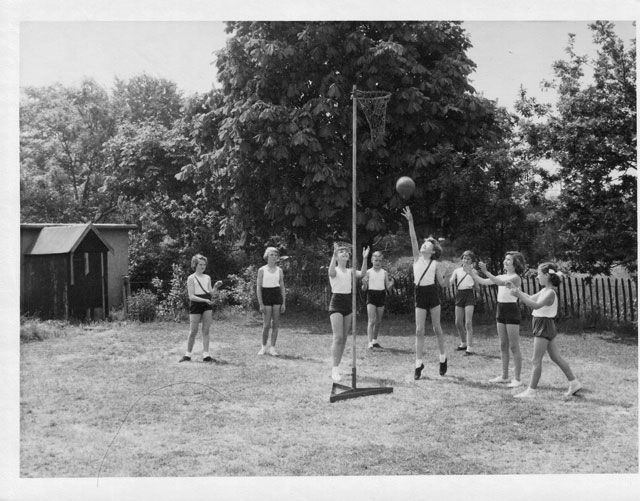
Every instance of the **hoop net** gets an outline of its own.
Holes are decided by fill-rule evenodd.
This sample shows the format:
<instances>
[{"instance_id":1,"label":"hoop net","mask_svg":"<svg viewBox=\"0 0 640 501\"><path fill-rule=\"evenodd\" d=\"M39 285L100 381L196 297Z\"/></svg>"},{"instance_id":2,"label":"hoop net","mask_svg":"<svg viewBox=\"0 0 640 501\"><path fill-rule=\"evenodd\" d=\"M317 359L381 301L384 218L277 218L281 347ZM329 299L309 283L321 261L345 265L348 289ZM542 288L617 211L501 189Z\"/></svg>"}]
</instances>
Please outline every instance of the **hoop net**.
<instances>
[{"instance_id":1,"label":"hoop net","mask_svg":"<svg viewBox=\"0 0 640 501\"><path fill-rule=\"evenodd\" d=\"M382 138L385 133L386 111L387 104L391 96L391 92L381 91L360 91L356 90L355 94L355 98L363 111L370 128L370 132L372 141L376 142Z\"/></svg>"}]
</instances>

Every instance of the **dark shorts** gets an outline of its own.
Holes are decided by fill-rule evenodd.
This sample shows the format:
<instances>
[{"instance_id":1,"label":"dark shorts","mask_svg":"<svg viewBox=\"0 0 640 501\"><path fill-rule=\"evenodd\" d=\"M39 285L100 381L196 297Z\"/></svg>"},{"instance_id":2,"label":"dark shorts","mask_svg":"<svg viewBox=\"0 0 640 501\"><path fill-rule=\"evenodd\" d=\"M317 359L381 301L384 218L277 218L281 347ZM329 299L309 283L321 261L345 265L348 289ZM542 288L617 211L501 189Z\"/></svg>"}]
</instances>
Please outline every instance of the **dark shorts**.
<instances>
[{"instance_id":1,"label":"dark shorts","mask_svg":"<svg viewBox=\"0 0 640 501\"><path fill-rule=\"evenodd\" d=\"M282 305L283 301L280 287L274 287L272 288L262 288L262 301L265 306Z\"/></svg>"},{"instance_id":2,"label":"dark shorts","mask_svg":"<svg viewBox=\"0 0 640 501\"><path fill-rule=\"evenodd\" d=\"M553 318L543 317L532 317L532 332L534 336L548 339L550 341L556 337L557 333L555 320Z\"/></svg>"},{"instance_id":3,"label":"dark shorts","mask_svg":"<svg viewBox=\"0 0 640 501\"><path fill-rule=\"evenodd\" d=\"M371 304L377 307L385 307L386 291L384 290L367 290L367 304Z\"/></svg>"},{"instance_id":4,"label":"dark shorts","mask_svg":"<svg viewBox=\"0 0 640 501\"><path fill-rule=\"evenodd\" d=\"M504 303L498 302L496 312L496 319L497 323L516 325L520 325L521 316L520 309L518 303Z\"/></svg>"},{"instance_id":5,"label":"dark shorts","mask_svg":"<svg viewBox=\"0 0 640 501\"><path fill-rule=\"evenodd\" d=\"M352 294L346 294L332 293L329 309L329 314L339 313L345 316L352 313Z\"/></svg>"},{"instance_id":6,"label":"dark shorts","mask_svg":"<svg viewBox=\"0 0 640 501\"><path fill-rule=\"evenodd\" d=\"M424 286L416 286L414 293L415 303L415 307L418 308L429 310L440 305L440 301L437 288L435 284Z\"/></svg>"},{"instance_id":7,"label":"dark shorts","mask_svg":"<svg viewBox=\"0 0 640 501\"><path fill-rule=\"evenodd\" d=\"M458 307L475 306L476 302L475 295L473 289L466 289L460 290L460 289L456 292L455 301L455 306Z\"/></svg>"},{"instance_id":8,"label":"dark shorts","mask_svg":"<svg viewBox=\"0 0 640 501\"><path fill-rule=\"evenodd\" d=\"M205 311L212 310L212 305L202 302L190 302L190 314L195 314L200 315L204 313ZM196 296L202 298L207 299L211 299L211 294L196 294Z\"/></svg>"}]
</instances>

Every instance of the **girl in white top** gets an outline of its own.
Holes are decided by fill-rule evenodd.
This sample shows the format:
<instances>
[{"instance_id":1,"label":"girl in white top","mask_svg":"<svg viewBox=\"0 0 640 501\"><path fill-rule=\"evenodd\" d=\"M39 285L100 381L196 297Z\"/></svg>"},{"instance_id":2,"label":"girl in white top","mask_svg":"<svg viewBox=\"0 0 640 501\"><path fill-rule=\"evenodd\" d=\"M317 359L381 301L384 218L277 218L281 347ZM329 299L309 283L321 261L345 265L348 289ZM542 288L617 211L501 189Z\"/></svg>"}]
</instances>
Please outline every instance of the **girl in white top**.
<instances>
[{"instance_id":1,"label":"girl in white top","mask_svg":"<svg viewBox=\"0 0 640 501\"><path fill-rule=\"evenodd\" d=\"M353 269L346 267L351 256L350 247L334 244L334 251L330 263L328 271L332 294L329 311L333 335L331 351L332 355L332 369L331 378L337 382L342 380L339 368L341 360L345 347L347 338L351 330L352 308L352 277ZM362 270L355 270L356 278L360 278L366 273L367 258L369 254L369 248L364 248Z\"/></svg>"},{"instance_id":2,"label":"girl in white top","mask_svg":"<svg viewBox=\"0 0 640 501\"><path fill-rule=\"evenodd\" d=\"M413 269L415 285L416 357L414 375L414 379L419 380L424 366L422 359L424 350L424 340L427 310L430 314L433 330L436 336L439 350L439 373L442 377L447 373L448 363L445 348L445 341L440 321L441 309L436 283L441 287L444 285L444 270L438 259L441 253L441 249L436 239L428 238L419 248L413 221L413 217L409 207L405 207L402 213L409 223L409 231L412 245L413 261Z\"/></svg>"},{"instance_id":3,"label":"girl in white top","mask_svg":"<svg viewBox=\"0 0 640 501\"><path fill-rule=\"evenodd\" d=\"M544 354L548 352L551 360L559 366L569 381L569 388L565 395L570 396L576 394L582 387L581 383L576 379L568 363L561 357L557 344L555 319L558 309L558 299L557 288L560 283L560 275L555 264L551 263L545 263L538 266L537 273L538 280L543 289L530 297L512 284L508 284L511 294L521 300L528 306L533 309L532 318L534 341L534 351L532 360L533 370L531 376L529 387L522 393L515 395L516 398L532 398L536 396L536 390L542 371L542 361Z\"/></svg>"},{"instance_id":4,"label":"girl in white top","mask_svg":"<svg viewBox=\"0 0 640 501\"><path fill-rule=\"evenodd\" d=\"M511 283L516 287L520 287L521 283L520 275L525 271L525 262L521 252L511 251L506 253L503 263L504 274L495 276L488 272L485 263L479 262L479 269L489 278L481 278L473 268L471 273L476 283L483 285L498 285L496 316L496 324L500 342L502 369L502 375L491 379L490 383L508 383L507 386L513 388L522 386L521 375L522 357L519 344L520 311L517 298L510 294L507 288L507 283ZM509 382L509 365L510 351L513 355L514 365L514 379Z\"/></svg>"},{"instance_id":5,"label":"girl in white top","mask_svg":"<svg viewBox=\"0 0 640 501\"><path fill-rule=\"evenodd\" d=\"M382 267L384 257L381 251L375 251L372 255L372 267L368 269L363 278L362 290L366 291L368 322L367 330L368 338L368 349L382 349L378 341L381 322L384 312L385 306L386 292L392 288L393 284L393 280Z\"/></svg>"},{"instance_id":6,"label":"girl in white top","mask_svg":"<svg viewBox=\"0 0 640 501\"><path fill-rule=\"evenodd\" d=\"M279 322L280 314L285 312L286 308L286 296L282 269L277 264L279 257L279 251L274 247L267 247L263 257L268 262L258 270L258 274L256 282L256 291L260 309L263 315L262 347L257 355L263 355L267 353L267 349L269 338L269 332L271 329L271 345L268 349L268 353L273 356L279 356L275 347L279 329Z\"/></svg>"},{"instance_id":7,"label":"girl in white top","mask_svg":"<svg viewBox=\"0 0 640 501\"><path fill-rule=\"evenodd\" d=\"M476 284L471 274L471 270L476 259L475 255L472 251L468 250L463 252L461 259L462 266L454 270L449 281L449 285L455 285L456 289L455 304L455 324L461 343L456 350L465 352L465 356L469 356L474 354L472 347L473 333L473 325L472 321L476 302L474 291Z\"/></svg>"}]
</instances>

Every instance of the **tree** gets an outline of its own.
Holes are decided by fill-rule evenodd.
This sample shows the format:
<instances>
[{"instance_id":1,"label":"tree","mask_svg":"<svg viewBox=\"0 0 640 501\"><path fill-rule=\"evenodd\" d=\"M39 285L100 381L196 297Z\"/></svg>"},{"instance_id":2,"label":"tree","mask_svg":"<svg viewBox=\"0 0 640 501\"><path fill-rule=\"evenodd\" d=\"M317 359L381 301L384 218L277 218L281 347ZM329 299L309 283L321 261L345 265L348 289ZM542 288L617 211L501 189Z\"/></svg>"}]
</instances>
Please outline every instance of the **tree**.
<instances>
[{"instance_id":1,"label":"tree","mask_svg":"<svg viewBox=\"0 0 640 501\"><path fill-rule=\"evenodd\" d=\"M351 202L351 93L354 83L360 90L386 90L392 93L387 112L385 143L372 144L364 116L358 112L358 225L365 238L390 231L402 223L398 212L403 203L394 192L395 179L402 174L411 175L419 185L413 208L419 222L439 233L449 232L456 219L444 220L433 209L440 198L440 173L445 171L452 154L470 152L499 138L504 134L495 118L495 105L476 95L466 79L474 66L464 53L470 45L459 23L445 22L229 22L227 30L235 33L218 57L217 65L222 85L221 102L207 112L215 117L207 122L216 124L210 149L183 168L182 180L191 176L209 183L228 218L224 230L237 231L247 244L285 233L301 238L349 233Z\"/></svg>"},{"instance_id":2,"label":"tree","mask_svg":"<svg viewBox=\"0 0 640 501\"><path fill-rule=\"evenodd\" d=\"M541 105L523 93L517 107L522 116L522 131L535 157L554 159L560 166L559 177L563 184L553 222L558 225L561 248L560 256L568 260L573 270L609 274L612 266L621 265L632 271L636 270L637 245L636 84L636 52L634 39L630 48L626 51L623 41L616 35L613 23L600 21L589 25L594 43L598 46L597 57L590 61L574 52L574 35L570 35L567 49L568 61L557 61L554 65L556 79L545 84L557 90L559 97L556 109ZM589 63L593 66L592 82L584 84L585 65Z\"/></svg>"}]
</instances>

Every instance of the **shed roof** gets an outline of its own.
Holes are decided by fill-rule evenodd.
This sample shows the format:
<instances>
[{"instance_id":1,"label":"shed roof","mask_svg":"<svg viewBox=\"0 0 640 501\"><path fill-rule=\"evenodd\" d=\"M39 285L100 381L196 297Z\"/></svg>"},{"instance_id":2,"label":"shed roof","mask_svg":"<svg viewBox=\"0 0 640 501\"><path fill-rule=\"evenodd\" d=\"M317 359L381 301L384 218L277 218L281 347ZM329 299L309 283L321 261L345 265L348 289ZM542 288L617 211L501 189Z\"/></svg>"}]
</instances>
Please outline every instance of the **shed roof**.
<instances>
[{"instance_id":1,"label":"shed roof","mask_svg":"<svg viewBox=\"0 0 640 501\"><path fill-rule=\"evenodd\" d=\"M24 253L27 255L38 255L65 254L74 252L89 232L93 232L109 251L113 252L113 248L105 241L93 224L89 223L84 225L72 225L50 226L43 227L40 231L36 240L31 248Z\"/></svg>"}]
</instances>

